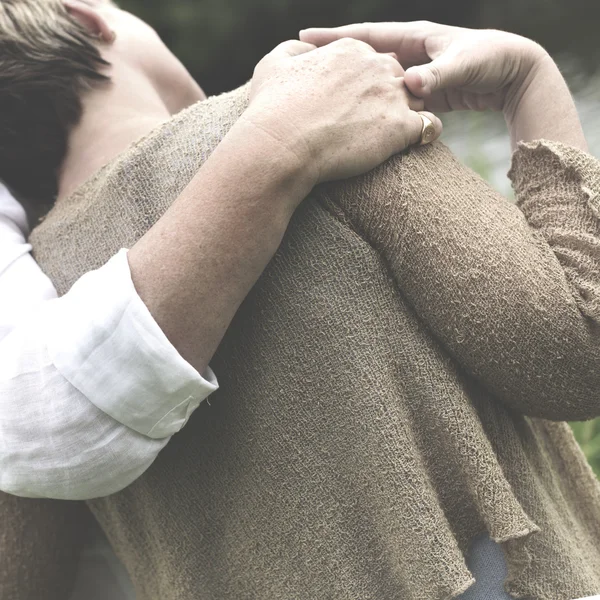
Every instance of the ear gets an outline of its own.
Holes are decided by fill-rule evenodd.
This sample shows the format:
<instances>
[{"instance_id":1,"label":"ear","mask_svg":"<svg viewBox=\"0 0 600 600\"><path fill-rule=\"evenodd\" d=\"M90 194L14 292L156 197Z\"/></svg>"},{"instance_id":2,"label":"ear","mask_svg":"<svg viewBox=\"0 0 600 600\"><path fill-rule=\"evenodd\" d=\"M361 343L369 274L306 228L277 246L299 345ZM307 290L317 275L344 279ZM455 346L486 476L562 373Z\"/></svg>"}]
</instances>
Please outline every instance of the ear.
<instances>
[{"instance_id":1,"label":"ear","mask_svg":"<svg viewBox=\"0 0 600 600\"><path fill-rule=\"evenodd\" d=\"M110 27L102 15L90 5L85 3L80 0L63 0L63 4L70 16L76 20L85 27L88 32L93 36L107 43L113 43L116 36L114 31Z\"/></svg>"}]
</instances>

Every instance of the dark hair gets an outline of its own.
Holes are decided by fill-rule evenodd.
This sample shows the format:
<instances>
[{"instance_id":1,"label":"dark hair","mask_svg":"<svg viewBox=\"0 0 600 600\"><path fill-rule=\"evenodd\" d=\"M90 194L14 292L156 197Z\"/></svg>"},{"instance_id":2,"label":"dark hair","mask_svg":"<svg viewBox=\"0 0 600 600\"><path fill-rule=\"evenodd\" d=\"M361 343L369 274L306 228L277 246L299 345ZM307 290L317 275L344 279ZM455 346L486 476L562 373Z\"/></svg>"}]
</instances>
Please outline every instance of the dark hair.
<instances>
[{"instance_id":1,"label":"dark hair","mask_svg":"<svg viewBox=\"0 0 600 600\"><path fill-rule=\"evenodd\" d=\"M108 81L108 77L100 73L100 68L107 65L87 30L70 16L60 0L0 0L0 178L18 195L35 205L51 203L56 197L58 172L66 155L69 130L80 121L82 111L81 94L99 82Z\"/></svg>"}]
</instances>

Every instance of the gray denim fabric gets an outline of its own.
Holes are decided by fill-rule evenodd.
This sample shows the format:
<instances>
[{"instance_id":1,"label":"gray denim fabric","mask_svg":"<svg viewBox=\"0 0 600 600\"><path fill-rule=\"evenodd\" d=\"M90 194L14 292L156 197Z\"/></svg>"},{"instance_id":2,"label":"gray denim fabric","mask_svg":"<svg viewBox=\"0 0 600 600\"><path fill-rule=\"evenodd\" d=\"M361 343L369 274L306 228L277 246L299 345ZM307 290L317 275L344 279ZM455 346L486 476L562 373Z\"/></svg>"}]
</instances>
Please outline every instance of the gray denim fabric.
<instances>
[{"instance_id":1,"label":"gray denim fabric","mask_svg":"<svg viewBox=\"0 0 600 600\"><path fill-rule=\"evenodd\" d=\"M477 536L473 541L467 559L467 564L477 582L457 599L459 600L515 600L504 589L504 583L508 570L501 546L489 538L488 533Z\"/></svg>"},{"instance_id":2,"label":"gray denim fabric","mask_svg":"<svg viewBox=\"0 0 600 600\"><path fill-rule=\"evenodd\" d=\"M135 592L125 568L116 556L108 541L99 526L95 530L93 539L85 549L82 556L74 591L69 600L135 600Z\"/></svg>"}]
</instances>

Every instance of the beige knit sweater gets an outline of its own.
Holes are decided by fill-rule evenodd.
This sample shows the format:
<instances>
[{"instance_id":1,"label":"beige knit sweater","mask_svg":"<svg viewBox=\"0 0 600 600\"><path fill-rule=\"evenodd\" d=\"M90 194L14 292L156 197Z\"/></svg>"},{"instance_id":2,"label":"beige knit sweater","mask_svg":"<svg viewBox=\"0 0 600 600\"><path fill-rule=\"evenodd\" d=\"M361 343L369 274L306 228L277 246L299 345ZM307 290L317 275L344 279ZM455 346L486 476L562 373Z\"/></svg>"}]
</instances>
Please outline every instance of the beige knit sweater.
<instances>
[{"instance_id":1,"label":"beige knit sweater","mask_svg":"<svg viewBox=\"0 0 600 600\"><path fill-rule=\"evenodd\" d=\"M473 582L463 556L473 536L483 531L502 544L509 566L508 591L519 599L566 600L600 593L600 488L566 424L560 421L600 416L600 163L586 154L553 142L523 145L515 155L511 173L520 208L504 200L439 144L400 155L366 176L316 189L295 214L280 250L236 316L213 362L221 387L164 450L148 472L122 493L89 503L132 576L140 600L440 600L457 596ZM32 236L37 259L63 294L82 273L101 265L121 247L130 247L165 211L245 108L248 90L242 89L192 107L132 147L56 208Z\"/></svg>"}]
</instances>

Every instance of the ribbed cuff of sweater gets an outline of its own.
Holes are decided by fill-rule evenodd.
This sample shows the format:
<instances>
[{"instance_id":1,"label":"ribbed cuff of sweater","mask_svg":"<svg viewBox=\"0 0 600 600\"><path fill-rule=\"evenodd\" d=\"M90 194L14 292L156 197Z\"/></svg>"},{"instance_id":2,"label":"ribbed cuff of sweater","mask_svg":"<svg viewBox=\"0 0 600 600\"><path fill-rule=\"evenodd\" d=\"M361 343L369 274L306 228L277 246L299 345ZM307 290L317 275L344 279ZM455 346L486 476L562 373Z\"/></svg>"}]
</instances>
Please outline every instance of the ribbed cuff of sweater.
<instances>
[{"instance_id":1,"label":"ribbed cuff of sweater","mask_svg":"<svg viewBox=\"0 0 600 600\"><path fill-rule=\"evenodd\" d=\"M562 203L582 202L589 211L588 219L596 221L600 218L600 162L588 153L574 147L558 142L546 140L539 140L532 142L521 142L514 153L509 173L519 204L526 215L534 213L539 206L534 200L541 192L550 193L554 199L562 198ZM544 204L548 204L549 196ZM567 193L574 190L574 194Z\"/></svg>"},{"instance_id":2,"label":"ribbed cuff of sweater","mask_svg":"<svg viewBox=\"0 0 600 600\"><path fill-rule=\"evenodd\" d=\"M529 224L549 244L563 268L575 302L582 314L596 322L600 321L600 230L600 162L588 153L573 147L557 142L541 140L530 143L521 143L513 157L513 163L509 175L513 183L518 204Z\"/></svg>"}]
</instances>

